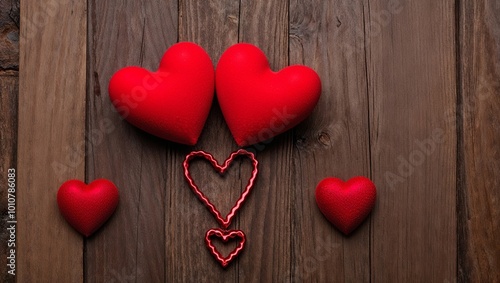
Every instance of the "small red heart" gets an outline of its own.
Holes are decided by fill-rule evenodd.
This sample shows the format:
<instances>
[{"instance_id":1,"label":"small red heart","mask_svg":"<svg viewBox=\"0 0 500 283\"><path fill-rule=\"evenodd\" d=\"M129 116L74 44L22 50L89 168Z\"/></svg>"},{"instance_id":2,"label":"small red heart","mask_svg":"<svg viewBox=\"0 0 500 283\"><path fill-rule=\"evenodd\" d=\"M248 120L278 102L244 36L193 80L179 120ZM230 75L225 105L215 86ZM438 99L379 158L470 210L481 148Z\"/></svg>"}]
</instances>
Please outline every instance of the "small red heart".
<instances>
[{"instance_id":1,"label":"small red heart","mask_svg":"<svg viewBox=\"0 0 500 283\"><path fill-rule=\"evenodd\" d=\"M105 179L99 179L92 182L88 185L78 180L69 180L62 184L57 193L57 200L60 212L70 225L87 237L92 234L107 221L114 212L119 202L119 193L115 185L111 182Z\"/></svg>"},{"instance_id":2,"label":"small red heart","mask_svg":"<svg viewBox=\"0 0 500 283\"><path fill-rule=\"evenodd\" d=\"M254 154L243 149L233 152L223 165L219 165L216 159L210 154L203 151L194 151L187 155L183 164L185 177L191 189L215 217L221 226L226 229L231 223L232 219L236 214L248 196L253 186L258 173L258 162L255 158ZM201 157L209 161L210 163L219 174L224 174L234 159L239 155L246 156L251 159L253 168L251 176L245 189L241 194L239 198L228 214L223 218L220 212L200 190L198 186L195 183L189 171L189 167L191 160L197 157Z\"/></svg>"},{"instance_id":3,"label":"small red heart","mask_svg":"<svg viewBox=\"0 0 500 283\"><path fill-rule=\"evenodd\" d=\"M369 214L375 205L376 195L376 189L372 181L364 177L355 177L345 182L338 178L326 178L319 183L316 189L316 201L320 210L329 221L341 231L347 235L359 226Z\"/></svg>"},{"instance_id":4,"label":"small red heart","mask_svg":"<svg viewBox=\"0 0 500 283\"><path fill-rule=\"evenodd\" d=\"M225 268L233 259L237 257L244 247L246 240L245 234L240 230L223 230L216 228L218 229L212 229L208 230L205 237L205 241L207 246L216 259ZM240 240L238 245L227 257L223 257L221 254L213 244L211 239L213 236L221 238L224 243L228 242L231 238L239 238Z\"/></svg>"},{"instance_id":5,"label":"small red heart","mask_svg":"<svg viewBox=\"0 0 500 283\"><path fill-rule=\"evenodd\" d=\"M124 118L133 125L156 136L178 143L193 145L197 142L209 113L214 95L214 69L210 57L200 46L189 42L182 42L172 46L165 52L157 72L152 72L139 67L128 67L121 69L114 74L109 83L109 95L113 104Z\"/></svg>"},{"instance_id":6,"label":"small red heart","mask_svg":"<svg viewBox=\"0 0 500 283\"><path fill-rule=\"evenodd\" d=\"M267 140L292 128L305 119L312 111L319 99L321 92L321 81L316 72L309 67L297 65L287 67L278 72L273 72L264 53L254 45L242 43L234 45L225 51L219 60L216 70L216 88L217 96L223 115L234 138L239 146L245 146Z\"/></svg>"}]
</instances>

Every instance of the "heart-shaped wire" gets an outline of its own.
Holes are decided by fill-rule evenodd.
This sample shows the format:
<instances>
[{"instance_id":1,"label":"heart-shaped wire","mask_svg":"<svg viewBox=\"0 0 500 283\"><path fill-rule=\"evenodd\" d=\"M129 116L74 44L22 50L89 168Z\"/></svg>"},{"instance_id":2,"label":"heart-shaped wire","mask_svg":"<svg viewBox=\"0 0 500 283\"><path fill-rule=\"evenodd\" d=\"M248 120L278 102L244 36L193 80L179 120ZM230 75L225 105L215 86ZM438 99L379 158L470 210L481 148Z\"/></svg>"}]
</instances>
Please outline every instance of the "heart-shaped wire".
<instances>
[{"instance_id":1,"label":"heart-shaped wire","mask_svg":"<svg viewBox=\"0 0 500 283\"><path fill-rule=\"evenodd\" d=\"M185 177L190 187L200 200L206 205L209 210L215 217L219 224L226 230L229 226L233 218L243 203L246 199L252 188L258 172L258 162L253 153L240 148L238 151L232 153L225 161L223 165L219 165L216 159L209 153L202 151L194 151L187 155L183 163ZM212 204L208 197L203 194L195 183L189 171L189 167L190 163L194 158L201 157L209 161L210 163L219 174L224 174L236 156L246 156L251 159L253 168L251 176L246 187L235 204L224 219L217 208Z\"/></svg>"},{"instance_id":2,"label":"heart-shaped wire","mask_svg":"<svg viewBox=\"0 0 500 283\"><path fill-rule=\"evenodd\" d=\"M206 232L205 241L207 246L218 262L225 268L234 258L238 256L243 249L246 241L246 237L242 230L229 230L215 229L211 229ZM239 238L241 239L238 245L227 257L223 257L221 254L213 244L211 238L213 236L221 238L224 243L228 242L231 238Z\"/></svg>"}]
</instances>

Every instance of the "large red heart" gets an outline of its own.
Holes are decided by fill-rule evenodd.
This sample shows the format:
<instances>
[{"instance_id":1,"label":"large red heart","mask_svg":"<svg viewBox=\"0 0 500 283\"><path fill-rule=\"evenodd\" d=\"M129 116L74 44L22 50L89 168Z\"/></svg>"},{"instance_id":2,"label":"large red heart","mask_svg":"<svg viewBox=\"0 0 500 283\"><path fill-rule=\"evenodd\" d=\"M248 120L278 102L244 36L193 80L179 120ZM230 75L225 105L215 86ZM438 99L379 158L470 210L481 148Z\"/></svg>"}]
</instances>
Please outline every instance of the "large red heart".
<instances>
[{"instance_id":1,"label":"large red heart","mask_svg":"<svg viewBox=\"0 0 500 283\"><path fill-rule=\"evenodd\" d=\"M215 229L211 229L206 232L205 241L207 246L216 259L225 268L233 259L239 255L239 253L243 250L246 240L245 234L240 230L227 230ZM221 238L224 243L228 242L231 238L239 238L240 240L238 245L227 257L223 257L222 255L216 248L213 244L211 239L213 236Z\"/></svg>"},{"instance_id":2,"label":"large red heart","mask_svg":"<svg viewBox=\"0 0 500 283\"><path fill-rule=\"evenodd\" d=\"M133 125L156 136L178 143L193 145L197 142L209 113L214 93L214 69L211 60L206 52L199 46L193 43L184 42L173 45L165 52L157 72L152 72L139 67L128 67L121 69L112 76L109 85L109 95L112 102L122 116Z\"/></svg>"},{"instance_id":3,"label":"large red heart","mask_svg":"<svg viewBox=\"0 0 500 283\"><path fill-rule=\"evenodd\" d=\"M219 165L216 159L210 154L203 151L194 151L187 155L183 164L185 177L190 187L197 196L206 206L209 210L216 218L220 225L225 229L231 224L232 219L245 201L251 190L254 184L254 182L258 173L258 162L255 158L254 154L243 149L233 152L223 165ZM204 194L203 194L195 183L189 171L189 166L192 159L199 157L206 158L219 174L224 174L234 159L239 155L246 156L251 159L253 168L251 176L246 187L235 204L227 215L224 218L219 211Z\"/></svg>"},{"instance_id":4,"label":"large red heart","mask_svg":"<svg viewBox=\"0 0 500 283\"><path fill-rule=\"evenodd\" d=\"M62 184L57 193L57 200L60 212L70 225L74 227L79 232L87 237L92 234L108 220L115 210L119 201L119 193L115 185L111 182L105 179L97 179L88 185L78 180L69 180Z\"/></svg>"},{"instance_id":5,"label":"large red heart","mask_svg":"<svg viewBox=\"0 0 500 283\"><path fill-rule=\"evenodd\" d=\"M216 86L217 98L224 117L235 140L239 146L245 146L267 140L292 128L305 119L312 111L319 99L321 91L321 80L315 71L305 66L297 65L287 67L278 72L273 72L264 53L258 48L250 44L241 43L232 46L224 52L219 61L216 70Z\"/></svg>"},{"instance_id":6,"label":"large red heart","mask_svg":"<svg viewBox=\"0 0 500 283\"><path fill-rule=\"evenodd\" d=\"M321 181L316 188L316 201L320 210L330 222L346 235L350 234L356 227L358 227L369 214L374 206L376 198L376 190L375 186L368 178L362 177L355 177L345 182L338 178L327 178Z\"/></svg>"}]
</instances>

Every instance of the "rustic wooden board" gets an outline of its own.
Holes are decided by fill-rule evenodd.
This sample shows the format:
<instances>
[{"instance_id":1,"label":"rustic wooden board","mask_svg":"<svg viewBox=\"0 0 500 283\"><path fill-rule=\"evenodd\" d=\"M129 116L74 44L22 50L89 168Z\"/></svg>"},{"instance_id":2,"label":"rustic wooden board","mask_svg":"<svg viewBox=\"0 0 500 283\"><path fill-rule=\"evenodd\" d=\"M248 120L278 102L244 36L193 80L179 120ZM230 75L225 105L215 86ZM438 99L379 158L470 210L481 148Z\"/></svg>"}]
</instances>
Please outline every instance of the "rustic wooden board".
<instances>
[{"instance_id":1,"label":"rustic wooden board","mask_svg":"<svg viewBox=\"0 0 500 283\"><path fill-rule=\"evenodd\" d=\"M138 3L131 1L22 1L19 99L15 31L20 26L15 0L0 0L0 182L4 185L6 168L18 166L18 281L111 282L210 282L343 282L456 282L495 282L500 280L499 184L498 170L500 163L495 142L499 139L500 7L497 1L406 1L400 0L350 1L329 0L215 1L173 0ZM322 99L311 116L295 129L268 142L249 147L260 161L260 174L252 194L229 228L245 230L248 240L245 250L227 269L221 269L202 242L207 229L219 226L190 190L183 177L182 162L190 150L206 149L222 162L236 147L215 99L199 143L193 147L177 145L146 134L121 119L109 102L107 87L113 73L124 66L136 65L155 70L164 51L177 41L194 41L206 49L215 66L223 51L236 42L250 42L264 50L274 71L290 64L306 64L319 72L323 82ZM68 226L56 209L55 194L63 180L75 178L90 181L103 177L115 181L122 195L117 211L104 228L86 240ZM320 214L314 199L314 188L323 177L336 176L346 179L356 175L371 176L378 188L378 202L371 216L351 236L345 237ZM229 210L250 176L250 162L239 158L222 179L204 161L192 162L192 176L222 212ZM6 275L5 260L8 251L0 248L0 281L13 280ZM0 211L5 215L6 199L4 189L0 190ZM1 222L0 241L5 242L5 221ZM226 253L235 245L216 244ZM19 126L16 121L19 103Z\"/></svg>"},{"instance_id":2,"label":"rustic wooden board","mask_svg":"<svg viewBox=\"0 0 500 283\"><path fill-rule=\"evenodd\" d=\"M293 164L292 154L293 146L290 132L261 143L251 146L250 150L255 151L259 162L259 174L253 194L246 204L240 215L240 228L245 231L249 241L247 249L239 262L239 280L251 282L279 282L286 281L291 272L291 255L292 251L291 240L291 203ZM266 55L273 70L277 71L288 65L288 1L274 0L272 1L241 1L239 31L239 41L253 44L260 48ZM277 113L284 113L285 109L276 109ZM275 119L283 119L278 114ZM271 122L269 128L272 130Z\"/></svg>"},{"instance_id":3,"label":"rustic wooden board","mask_svg":"<svg viewBox=\"0 0 500 283\"><path fill-rule=\"evenodd\" d=\"M7 173L10 168L16 168L17 136L17 119L18 85L18 76L17 71L11 71L9 75L3 74L0 75L0 154L0 169L2 173L0 179L1 184L8 184L8 177ZM10 234L6 227L9 227L8 220L8 190L3 188L0 192L0 209L2 217L2 222L0 234L0 241L5 244L1 244L0 253L1 257L0 262L0 281L5 282L15 282L15 277L8 273L7 258L10 254L7 242L10 238Z\"/></svg>"},{"instance_id":4,"label":"rustic wooden board","mask_svg":"<svg viewBox=\"0 0 500 283\"><path fill-rule=\"evenodd\" d=\"M0 212L2 216L0 226L0 269L0 282L15 282L15 277L8 273L7 258L10 254L10 247L6 244L10 238L10 234L8 230L8 193L7 189L3 189L8 182L8 177L7 173L9 168L16 168L17 150L17 119L18 87L19 81L18 76L19 54L19 1L0 1L0 182L1 186L0 195Z\"/></svg>"},{"instance_id":5,"label":"rustic wooden board","mask_svg":"<svg viewBox=\"0 0 500 283\"><path fill-rule=\"evenodd\" d=\"M166 251L168 264L167 275L169 281L222 282L233 282L237 280L238 264L234 263L223 270L208 251L204 243L205 232L209 229L218 227L218 223L191 191L184 179L182 167L182 163L187 153L192 150L204 150L212 153L221 164L236 147L225 123L217 103L214 103L198 143L195 147L186 147L181 151L175 147L169 147L167 156L169 172L167 201L169 205L166 215L167 242ZM224 50L233 44L237 42L239 7L237 2L231 1L197 1L187 0L179 2L179 41L191 41L197 43L206 50L215 66ZM229 210L240 194L243 181L240 176L240 172L245 175L248 171L246 166L242 168L242 160L233 164L223 180L219 179L217 175L206 162L200 161L192 163L192 175L195 181L203 191L224 214ZM230 229L238 229L238 219L234 219Z\"/></svg>"},{"instance_id":6,"label":"rustic wooden board","mask_svg":"<svg viewBox=\"0 0 500 283\"><path fill-rule=\"evenodd\" d=\"M19 61L19 10L19 0L2 0L0 3L0 71L3 77L5 75L10 76L5 72L10 71L18 71Z\"/></svg>"},{"instance_id":7,"label":"rustic wooden board","mask_svg":"<svg viewBox=\"0 0 500 283\"><path fill-rule=\"evenodd\" d=\"M498 142L500 138L500 76L500 1L482 1L476 2L460 1L459 51L460 61L460 98L458 121L462 134L459 138L460 151L458 188L459 212L459 270L458 279L462 282L500 282L500 249L500 176L498 172L500 165L500 153L498 149Z\"/></svg>"},{"instance_id":8,"label":"rustic wooden board","mask_svg":"<svg viewBox=\"0 0 500 283\"><path fill-rule=\"evenodd\" d=\"M17 278L18 282L34 282L42 280L49 282L78 282L83 280L83 237L68 225L59 213L56 201L57 190L63 181L69 179L84 179L85 167L85 108L86 38L86 3L82 1L65 2L21 1L20 80L19 92L18 161L18 214L17 241L18 251Z\"/></svg>"},{"instance_id":9,"label":"rustic wooden board","mask_svg":"<svg viewBox=\"0 0 500 283\"><path fill-rule=\"evenodd\" d=\"M336 176L345 180L358 175L370 176L369 144L368 106L365 57L363 37L353 31L363 31L363 5L361 1L352 2L332 1L290 1L290 64L305 64L315 69L322 79L323 94L318 105L310 118L295 131L294 172L294 193L292 201L293 221L292 244L293 248L292 281L335 282L369 282L370 270L370 222L366 221L361 227L350 236L346 237L332 226L322 215L316 205L314 195L316 186L323 178Z\"/></svg>"},{"instance_id":10,"label":"rustic wooden board","mask_svg":"<svg viewBox=\"0 0 500 283\"><path fill-rule=\"evenodd\" d=\"M456 277L456 135L454 121L447 121L446 113L454 113L456 105L456 88L454 8L454 1L371 1L365 7L365 39L368 83L372 177L378 189L378 202L371 219L371 282L453 282Z\"/></svg>"},{"instance_id":11,"label":"rustic wooden board","mask_svg":"<svg viewBox=\"0 0 500 283\"><path fill-rule=\"evenodd\" d=\"M95 134L95 138L87 143L88 148L87 163L87 182L99 178L108 178L116 184L120 192L120 201L118 209L104 230L100 230L86 241L85 266L85 278L87 282L126 282L130 280L137 280L143 282L163 282L165 278L165 269L169 263L165 261L165 216L168 170L165 159L167 143L132 126L123 120L114 109L109 98L107 89L110 78L117 70L129 65L137 65L152 70L156 70L164 51L177 40L177 10L176 1L154 1L145 3L134 1L89 1L89 19L88 98L87 132Z\"/></svg>"}]
</instances>

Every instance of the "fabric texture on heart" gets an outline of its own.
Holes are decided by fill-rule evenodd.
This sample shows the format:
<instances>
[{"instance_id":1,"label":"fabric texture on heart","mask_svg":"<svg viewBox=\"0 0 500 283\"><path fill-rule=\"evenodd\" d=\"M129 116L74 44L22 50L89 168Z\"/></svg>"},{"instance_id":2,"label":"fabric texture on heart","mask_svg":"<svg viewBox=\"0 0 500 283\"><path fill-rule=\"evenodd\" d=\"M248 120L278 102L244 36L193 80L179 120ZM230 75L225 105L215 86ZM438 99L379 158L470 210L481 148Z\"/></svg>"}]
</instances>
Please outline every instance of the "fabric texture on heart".
<instances>
[{"instance_id":1,"label":"fabric texture on heart","mask_svg":"<svg viewBox=\"0 0 500 283\"><path fill-rule=\"evenodd\" d=\"M246 241L246 237L242 230L223 230L218 228L216 229L211 229L206 232L205 242L209 250L218 262L224 267L228 266L231 261L239 255L243 249ZM236 248L226 257L223 256L212 243L212 237L217 237L221 239L225 244L231 239L235 238L240 240Z\"/></svg>"},{"instance_id":2,"label":"fabric texture on heart","mask_svg":"<svg viewBox=\"0 0 500 283\"><path fill-rule=\"evenodd\" d=\"M88 237L104 224L114 212L119 202L119 191L113 183L105 179L99 179L92 182L88 185L78 180L70 180L62 184L57 193L57 200L60 212L70 225L82 234Z\"/></svg>"},{"instance_id":3,"label":"fabric texture on heart","mask_svg":"<svg viewBox=\"0 0 500 283\"><path fill-rule=\"evenodd\" d=\"M239 149L238 151L232 153L229 158L225 161L223 165L219 165L216 159L210 154L203 151L194 151L187 155L183 163L184 170L184 174L189 186L202 203L206 206L222 227L226 229L230 226L232 220L243 204L251 191L258 173L258 162L255 157L254 154L243 149ZM238 156L247 156L252 162L253 170L250 178L244 190L237 201L225 218L210 200L199 188L192 178L189 168L191 161L196 158L203 158L207 160L219 174L224 174L234 160Z\"/></svg>"},{"instance_id":4,"label":"fabric texture on heart","mask_svg":"<svg viewBox=\"0 0 500 283\"><path fill-rule=\"evenodd\" d=\"M319 208L323 215L336 227L346 235L350 234L353 230L357 228L369 214L375 205L376 195L376 189L372 181L364 177L361 176L352 178L346 182L338 178L326 178L319 183L316 189L316 201Z\"/></svg>"},{"instance_id":5,"label":"fabric texture on heart","mask_svg":"<svg viewBox=\"0 0 500 283\"><path fill-rule=\"evenodd\" d=\"M241 43L232 46L224 52L219 61L216 70L216 93L223 115L236 142L240 146L246 146L267 140L292 128L305 119L313 110L319 99L321 92L321 80L315 71L308 67L300 65L289 66L278 72L273 72L264 53L260 49L253 45L245 43Z\"/></svg>"},{"instance_id":6,"label":"fabric texture on heart","mask_svg":"<svg viewBox=\"0 0 500 283\"><path fill-rule=\"evenodd\" d=\"M133 66L121 69L114 74L109 83L109 95L113 104L122 117L135 126L147 132L164 139L183 144L192 145L196 144L209 113L213 99L214 91L214 67L208 54L198 45L188 42L181 42L170 47L165 53L160 63L158 71L152 72L142 68Z\"/></svg>"}]
</instances>

